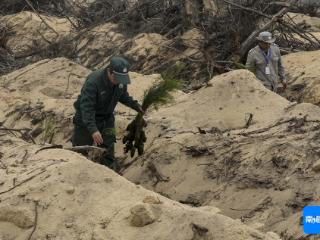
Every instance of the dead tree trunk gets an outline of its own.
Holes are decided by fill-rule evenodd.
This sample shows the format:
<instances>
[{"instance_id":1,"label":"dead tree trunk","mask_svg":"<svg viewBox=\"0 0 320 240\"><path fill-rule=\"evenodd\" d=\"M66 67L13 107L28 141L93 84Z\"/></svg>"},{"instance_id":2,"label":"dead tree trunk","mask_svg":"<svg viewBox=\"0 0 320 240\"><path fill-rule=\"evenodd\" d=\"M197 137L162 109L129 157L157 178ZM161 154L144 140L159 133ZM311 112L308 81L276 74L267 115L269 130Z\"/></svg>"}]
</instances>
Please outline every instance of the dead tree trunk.
<instances>
[{"instance_id":1,"label":"dead tree trunk","mask_svg":"<svg viewBox=\"0 0 320 240\"><path fill-rule=\"evenodd\" d=\"M257 29L242 43L239 51L240 55L240 59L242 59L243 60L246 54L250 48L256 40L256 38L261 31L265 31L271 27L274 24L288 12L288 9L286 8L282 8L279 12L272 17L268 22L261 27Z\"/></svg>"}]
</instances>

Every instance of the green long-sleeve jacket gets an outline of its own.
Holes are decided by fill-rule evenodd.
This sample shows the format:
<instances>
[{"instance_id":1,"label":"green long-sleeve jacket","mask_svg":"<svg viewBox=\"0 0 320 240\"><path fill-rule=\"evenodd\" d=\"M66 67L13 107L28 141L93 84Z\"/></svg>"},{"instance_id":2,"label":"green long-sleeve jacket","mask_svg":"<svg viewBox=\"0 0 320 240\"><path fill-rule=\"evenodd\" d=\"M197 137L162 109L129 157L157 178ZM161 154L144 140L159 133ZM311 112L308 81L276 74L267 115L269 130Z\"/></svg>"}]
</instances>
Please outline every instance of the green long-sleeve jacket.
<instances>
[{"instance_id":1,"label":"green long-sleeve jacket","mask_svg":"<svg viewBox=\"0 0 320 240\"><path fill-rule=\"evenodd\" d=\"M113 118L113 113L116 106L119 101L123 104L139 112L140 105L128 94L126 85L113 85L107 78L107 74L105 69L101 69L93 72L88 76L82 88L81 93L78 97L77 101L74 104L76 111L74 119L74 124L81 126L85 126L91 134L98 130L97 124L106 120Z\"/></svg>"}]
</instances>

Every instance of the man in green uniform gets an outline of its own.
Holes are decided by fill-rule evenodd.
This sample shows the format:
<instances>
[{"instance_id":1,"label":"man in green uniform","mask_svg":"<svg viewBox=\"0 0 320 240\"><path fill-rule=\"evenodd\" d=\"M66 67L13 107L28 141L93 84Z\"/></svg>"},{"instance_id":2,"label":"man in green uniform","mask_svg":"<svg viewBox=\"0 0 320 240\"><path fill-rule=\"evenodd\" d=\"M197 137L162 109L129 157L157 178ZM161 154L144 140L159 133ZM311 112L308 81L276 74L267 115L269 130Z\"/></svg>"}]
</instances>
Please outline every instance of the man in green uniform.
<instances>
[{"instance_id":1,"label":"man in green uniform","mask_svg":"<svg viewBox=\"0 0 320 240\"><path fill-rule=\"evenodd\" d=\"M285 89L287 85L285 73L281 58L280 49L274 44L275 40L270 32L261 32L257 38L258 42L257 46L249 51L246 64L247 69L253 72L259 80L261 80L265 87L272 91L277 92L281 83Z\"/></svg>"},{"instance_id":2,"label":"man in green uniform","mask_svg":"<svg viewBox=\"0 0 320 240\"><path fill-rule=\"evenodd\" d=\"M114 158L114 143L116 142L115 129L115 123L114 110L118 102L119 102L139 112L144 112L138 102L134 100L127 92L127 84L130 84L130 79L128 74L129 68L129 63L124 58L118 57L112 57L109 65L104 69L100 69L93 72L88 76L82 88L81 93L74 105L76 112L73 119L74 125L74 133L72 139L73 146L79 146L95 144L106 149L106 153L101 163L111 168L115 168L116 162Z\"/></svg>"}]
</instances>

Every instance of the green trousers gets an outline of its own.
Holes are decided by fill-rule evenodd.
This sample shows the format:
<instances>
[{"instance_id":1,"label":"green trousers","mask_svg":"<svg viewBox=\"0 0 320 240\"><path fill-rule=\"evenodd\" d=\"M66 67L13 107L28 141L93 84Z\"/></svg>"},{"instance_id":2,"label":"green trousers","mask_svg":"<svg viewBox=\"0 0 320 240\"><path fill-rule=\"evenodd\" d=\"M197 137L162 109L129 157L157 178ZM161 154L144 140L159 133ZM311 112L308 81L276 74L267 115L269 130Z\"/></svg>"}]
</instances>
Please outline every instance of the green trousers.
<instances>
[{"instance_id":1,"label":"green trousers","mask_svg":"<svg viewBox=\"0 0 320 240\"><path fill-rule=\"evenodd\" d=\"M103 140L103 144L98 147L106 148L106 153L102 157L100 161L100 163L112 169L117 170L118 166L114 156L114 145L116 141L114 122L114 115L112 118L105 120L97 122L97 126L102 136ZM75 124L74 127L74 132L72 138L72 145L75 146L93 145L93 139L86 127Z\"/></svg>"}]
</instances>

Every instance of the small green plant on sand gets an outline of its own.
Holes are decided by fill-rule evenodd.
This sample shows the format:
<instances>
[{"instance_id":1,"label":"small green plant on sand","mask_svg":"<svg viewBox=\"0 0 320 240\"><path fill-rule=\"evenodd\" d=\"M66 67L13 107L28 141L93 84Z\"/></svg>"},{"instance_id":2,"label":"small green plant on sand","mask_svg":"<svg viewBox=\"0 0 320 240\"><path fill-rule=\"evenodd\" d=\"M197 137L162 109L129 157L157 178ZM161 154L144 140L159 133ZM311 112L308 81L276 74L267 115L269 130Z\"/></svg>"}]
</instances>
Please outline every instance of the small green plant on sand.
<instances>
[{"instance_id":1,"label":"small green plant on sand","mask_svg":"<svg viewBox=\"0 0 320 240\"><path fill-rule=\"evenodd\" d=\"M43 130L41 138L41 143L43 144L47 143L51 144L55 133L56 133L56 124L53 118L54 117L48 117L44 119L42 123L42 128Z\"/></svg>"}]
</instances>

